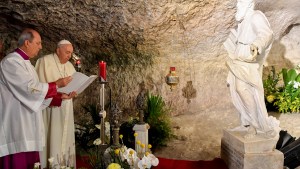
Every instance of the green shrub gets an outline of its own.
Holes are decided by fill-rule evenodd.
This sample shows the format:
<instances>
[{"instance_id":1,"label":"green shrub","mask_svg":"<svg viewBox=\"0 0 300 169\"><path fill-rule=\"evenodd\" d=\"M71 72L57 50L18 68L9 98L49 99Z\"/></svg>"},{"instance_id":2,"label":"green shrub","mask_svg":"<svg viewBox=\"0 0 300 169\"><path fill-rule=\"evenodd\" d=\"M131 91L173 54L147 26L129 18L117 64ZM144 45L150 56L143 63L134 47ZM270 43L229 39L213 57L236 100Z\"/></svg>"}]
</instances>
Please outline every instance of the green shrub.
<instances>
[{"instance_id":1,"label":"green shrub","mask_svg":"<svg viewBox=\"0 0 300 169\"><path fill-rule=\"evenodd\" d=\"M164 146L166 145L168 140L172 137L171 123L170 121L169 110L166 106L166 105L161 96L157 95L152 95L148 92L147 99L147 108L145 112L145 121L150 125L149 134L149 143L151 143L153 147L153 151L154 150L159 147Z\"/></svg>"},{"instance_id":2,"label":"green shrub","mask_svg":"<svg viewBox=\"0 0 300 169\"><path fill-rule=\"evenodd\" d=\"M281 113L285 113L290 112L290 113L299 112L300 110L300 74L297 73L295 69L289 69L283 68L279 74L276 74L274 68L272 68L272 72L271 73L263 82L267 108L268 108L268 105L275 107L277 111ZM282 77L283 83L283 85L278 85L278 81L279 82Z\"/></svg>"},{"instance_id":3,"label":"green shrub","mask_svg":"<svg viewBox=\"0 0 300 169\"><path fill-rule=\"evenodd\" d=\"M152 146L152 150L155 151L156 148L161 147L166 145L168 140L172 138L171 122L170 124L169 110L166 105L161 96L157 95L152 95L148 92L146 103L147 103L146 110L144 110L144 121L150 125L150 128L148 132L148 136L149 142ZM133 126L139 122L137 118L135 118L131 120L122 124L120 128L120 132L123 136L124 143L127 147L134 148L135 144Z\"/></svg>"}]
</instances>

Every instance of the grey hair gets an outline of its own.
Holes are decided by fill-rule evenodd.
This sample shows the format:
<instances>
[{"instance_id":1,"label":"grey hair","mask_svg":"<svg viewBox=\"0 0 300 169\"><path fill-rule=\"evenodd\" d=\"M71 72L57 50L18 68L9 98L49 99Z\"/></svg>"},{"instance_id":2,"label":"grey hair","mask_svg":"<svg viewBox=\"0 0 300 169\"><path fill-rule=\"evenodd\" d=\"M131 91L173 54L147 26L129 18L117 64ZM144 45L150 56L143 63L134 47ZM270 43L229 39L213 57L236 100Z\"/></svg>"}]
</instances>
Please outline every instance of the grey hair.
<instances>
[{"instance_id":1,"label":"grey hair","mask_svg":"<svg viewBox=\"0 0 300 169\"><path fill-rule=\"evenodd\" d=\"M27 30L26 30L22 32L18 40L18 44L17 42L18 47L22 47L20 46L24 45L25 41L28 40L29 40L31 43L34 38L34 36L32 32L33 31Z\"/></svg>"}]
</instances>

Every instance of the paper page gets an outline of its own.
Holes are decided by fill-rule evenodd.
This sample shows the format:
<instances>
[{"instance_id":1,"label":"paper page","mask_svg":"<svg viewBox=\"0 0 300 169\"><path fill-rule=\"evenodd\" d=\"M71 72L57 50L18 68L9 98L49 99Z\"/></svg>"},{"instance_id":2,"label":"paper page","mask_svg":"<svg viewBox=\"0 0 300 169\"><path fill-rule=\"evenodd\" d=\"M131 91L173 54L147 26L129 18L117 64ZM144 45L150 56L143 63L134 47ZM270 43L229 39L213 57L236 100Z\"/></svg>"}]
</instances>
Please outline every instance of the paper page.
<instances>
[{"instance_id":1,"label":"paper page","mask_svg":"<svg viewBox=\"0 0 300 169\"><path fill-rule=\"evenodd\" d=\"M87 81L77 90L77 94L81 93L82 92L98 77L97 75L91 75Z\"/></svg>"},{"instance_id":2,"label":"paper page","mask_svg":"<svg viewBox=\"0 0 300 169\"><path fill-rule=\"evenodd\" d=\"M93 75L89 77L85 75L84 74L79 72L75 72L72 76L73 79L72 80L67 86L60 88L58 88L58 92L69 94L70 92L75 91L79 94L94 81L97 77L96 75Z\"/></svg>"}]
</instances>

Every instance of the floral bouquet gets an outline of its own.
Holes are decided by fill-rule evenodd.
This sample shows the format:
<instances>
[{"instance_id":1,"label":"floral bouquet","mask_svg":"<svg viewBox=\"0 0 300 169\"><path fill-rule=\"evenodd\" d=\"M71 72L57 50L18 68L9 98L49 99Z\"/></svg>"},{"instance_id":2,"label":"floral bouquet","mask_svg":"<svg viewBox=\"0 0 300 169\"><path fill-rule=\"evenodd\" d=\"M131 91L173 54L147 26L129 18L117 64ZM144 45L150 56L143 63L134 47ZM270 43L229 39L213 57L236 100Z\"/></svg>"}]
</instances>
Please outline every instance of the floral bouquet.
<instances>
[{"instance_id":1,"label":"floral bouquet","mask_svg":"<svg viewBox=\"0 0 300 169\"><path fill-rule=\"evenodd\" d=\"M123 135L120 135L120 137L122 144L120 148L111 149L107 149L106 153L103 154L109 154L110 156L109 165L108 163L107 169L116 169L120 168L127 169L150 169L152 165L153 166L157 166L159 162L158 158L157 158L152 154L150 150L152 146L149 144L144 154L142 150L145 150L145 144L142 144L139 140L137 141L138 147L138 152L131 148L127 148L123 143ZM137 133L134 133L135 137L137 136Z\"/></svg>"}]
</instances>

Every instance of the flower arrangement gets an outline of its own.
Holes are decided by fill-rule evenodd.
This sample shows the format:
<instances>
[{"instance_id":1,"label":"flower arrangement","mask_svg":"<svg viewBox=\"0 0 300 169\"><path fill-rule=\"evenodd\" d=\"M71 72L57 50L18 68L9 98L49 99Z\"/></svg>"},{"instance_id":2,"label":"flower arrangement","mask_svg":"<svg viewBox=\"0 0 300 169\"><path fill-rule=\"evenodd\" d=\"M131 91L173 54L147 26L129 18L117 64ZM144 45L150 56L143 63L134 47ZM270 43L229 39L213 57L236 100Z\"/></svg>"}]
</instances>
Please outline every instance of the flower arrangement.
<instances>
[{"instance_id":1,"label":"flower arrangement","mask_svg":"<svg viewBox=\"0 0 300 169\"><path fill-rule=\"evenodd\" d=\"M300 111L300 74L296 73L296 69L287 69L283 68L280 73L276 74L275 71L274 66L272 69L272 73L268 75L267 79L263 80L264 85L266 104L274 107L281 113L285 113L289 112L291 113ZM282 79L282 85L278 84L280 83Z\"/></svg>"},{"instance_id":2,"label":"flower arrangement","mask_svg":"<svg viewBox=\"0 0 300 169\"><path fill-rule=\"evenodd\" d=\"M131 148L127 148L124 144L123 139L123 135L119 135L119 138L122 144L118 145L113 145L106 149L103 149L100 138L95 139L93 142L94 148L89 151L88 154L89 157L87 161L93 169L142 169L151 168L151 166L157 166L159 162L158 159L151 152L152 145L146 145L137 140L136 143L138 146L137 151ZM96 128L100 129L100 125L95 125ZM134 132L134 137L136 138L138 134Z\"/></svg>"},{"instance_id":3,"label":"flower arrangement","mask_svg":"<svg viewBox=\"0 0 300 169\"><path fill-rule=\"evenodd\" d=\"M121 146L114 149L109 149L107 150L110 155L110 162L107 168L108 169L115 169L119 167L123 168L124 169L149 169L153 166L157 166L159 162L158 158L155 157L151 152L152 145L150 143L146 148L145 144L141 143L141 141L137 140L136 142L138 146L136 147L138 147L137 151L131 148L127 148L123 143L123 135L120 135L121 142ZM137 137L137 133L134 133L134 136Z\"/></svg>"}]
</instances>

